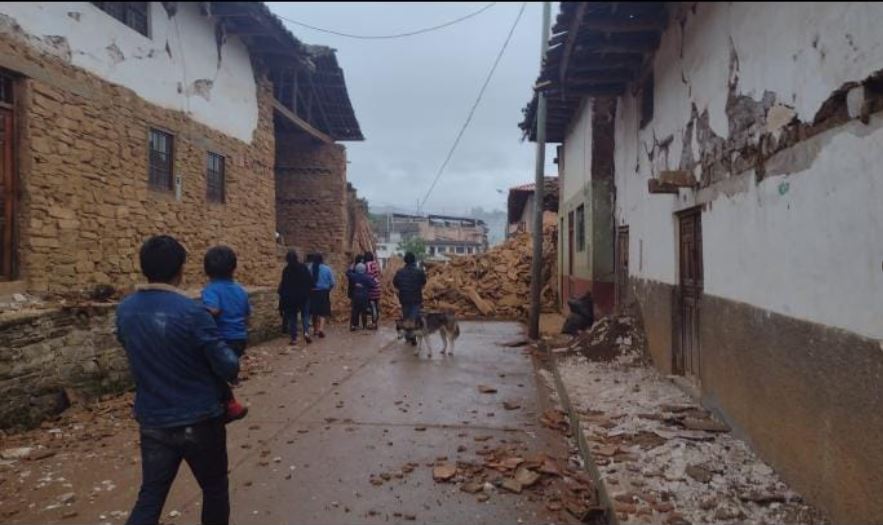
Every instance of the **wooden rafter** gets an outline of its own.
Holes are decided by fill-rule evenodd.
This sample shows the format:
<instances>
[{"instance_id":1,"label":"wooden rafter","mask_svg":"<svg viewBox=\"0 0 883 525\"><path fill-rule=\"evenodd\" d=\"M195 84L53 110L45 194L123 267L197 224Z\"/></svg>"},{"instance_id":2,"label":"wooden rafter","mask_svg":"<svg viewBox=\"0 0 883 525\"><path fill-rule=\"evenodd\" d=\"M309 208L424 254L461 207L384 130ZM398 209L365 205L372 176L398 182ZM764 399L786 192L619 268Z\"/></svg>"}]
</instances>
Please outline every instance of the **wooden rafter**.
<instances>
[{"instance_id":1,"label":"wooden rafter","mask_svg":"<svg viewBox=\"0 0 883 525\"><path fill-rule=\"evenodd\" d=\"M277 100L274 99L273 104L274 110L292 124L311 136L325 143L332 143L334 142L333 138L312 126L311 124L296 115Z\"/></svg>"},{"instance_id":2,"label":"wooden rafter","mask_svg":"<svg viewBox=\"0 0 883 525\"><path fill-rule=\"evenodd\" d=\"M589 2L581 2L578 7L570 26L566 34L566 41L564 47L562 60L559 69L559 78L562 84L566 82L567 70L576 40L578 31L589 5Z\"/></svg>"}]
</instances>

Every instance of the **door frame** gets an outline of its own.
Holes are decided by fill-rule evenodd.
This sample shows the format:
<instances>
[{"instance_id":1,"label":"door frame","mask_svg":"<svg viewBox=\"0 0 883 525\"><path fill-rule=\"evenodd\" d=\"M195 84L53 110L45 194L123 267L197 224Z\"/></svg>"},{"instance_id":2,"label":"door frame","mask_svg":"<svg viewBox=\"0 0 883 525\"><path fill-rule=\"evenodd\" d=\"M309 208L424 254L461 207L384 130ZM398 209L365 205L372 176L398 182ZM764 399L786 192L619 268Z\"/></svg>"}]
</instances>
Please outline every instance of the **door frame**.
<instances>
[{"instance_id":1,"label":"door frame","mask_svg":"<svg viewBox=\"0 0 883 525\"><path fill-rule=\"evenodd\" d=\"M575 223L574 225L575 210L568 211L567 224L568 222L567 231L567 251L568 255L567 268L567 275L572 278L574 271L574 261L575 255L574 251L575 247Z\"/></svg>"},{"instance_id":2,"label":"door frame","mask_svg":"<svg viewBox=\"0 0 883 525\"><path fill-rule=\"evenodd\" d=\"M18 139L16 124L16 114L15 105L18 94L19 85L15 75L0 68L0 82L6 82L11 94L8 100L0 100L0 124L3 128L4 141L2 145L4 150L2 157L3 166L0 166L3 178L3 193L0 198L4 199L3 207L4 221L2 231L0 231L0 243L3 243L3 251L0 260L0 281L11 281L15 279L15 268L16 258L15 219L17 211L17 203L18 185L16 156Z\"/></svg>"},{"instance_id":3,"label":"door frame","mask_svg":"<svg viewBox=\"0 0 883 525\"><path fill-rule=\"evenodd\" d=\"M704 270L702 234L702 206L688 208L676 213L677 251L677 260L678 276L675 297L675 308L677 323L673 336L677 343L672 356L672 369L674 373L686 376L698 381L701 377L701 339L700 335L702 298L704 293ZM694 221L692 234L693 240L691 248L685 245L684 231L687 221ZM692 265L685 257L685 251L691 251Z\"/></svg>"}]
</instances>

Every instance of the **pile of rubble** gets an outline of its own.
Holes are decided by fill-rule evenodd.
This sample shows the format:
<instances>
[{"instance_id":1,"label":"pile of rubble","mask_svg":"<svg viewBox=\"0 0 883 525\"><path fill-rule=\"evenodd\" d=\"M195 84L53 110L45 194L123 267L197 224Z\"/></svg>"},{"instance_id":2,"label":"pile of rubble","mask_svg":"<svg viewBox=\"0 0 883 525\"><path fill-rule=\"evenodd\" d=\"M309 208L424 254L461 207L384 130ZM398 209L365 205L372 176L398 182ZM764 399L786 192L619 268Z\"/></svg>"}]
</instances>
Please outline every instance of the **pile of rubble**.
<instances>
[{"instance_id":1,"label":"pile of rubble","mask_svg":"<svg viewBox=\"0 0 883 525\"><path fill-rule=\"evenodd\" d=\"M558 368L596 465L609 494L620 524L716 524L749 523L817 524L826 522L824 516L803 501L744 443L731 434L730 428L655 369L646 357L646 338L632 317L607 317L598 321L592 328L553 350L561 355ZM541 375L551 385L553 380L541 371Z\"/></svg>"},{"instance_id":2,"label":"pile of rubble","mask_svg":"<svg viewBox=\"0 0 883 525\"><path fill-rule=\"evenodd\" d=\"M479 502L487 501L495 495L522 495L543 500L547 509L553 512L565 512L584 523L588 523L603 516L603 509L599 503L593 482L584 470L573 467L566 462L545 453L531 453L518 440L510 440L494 445L486 444L491 436L477 436L473 439L483 446L474 452L478 458L474 460L449 461L447 457L439 457L435 463L428 464L432 469L432 478L437 483L456 484L460 491L475 496ZM464 453L467 447L461 446L459 450Z\"/></svg>"},{"instance_id":3,"label":"pile of rubble","mask_svg":"<svg viewBox=\"0 0 883 525\"><path fill-rule=\"evenodd\" d=\"M530 234L522 233L507 239L504 243L481 254L455 257L447 263L427 264L427 283L424 289L424 309L453 312L459 317L525 319L529 313L530 273L532 246ZM556 247L557 229L556 225L545 225L544 230L542 272L542 304L544 309L553 310L556 302L555 284L557 261ZM400 316L399 306L392 280L395 273L402 265L401 260L391 259L384 272L381 308L387 317Z\"/></svg>"},{"instance_id":4,"label":"pile of rubble","mask_svg":"<svg viewBox=\"0 0 883 525\"><path fill-rule=\"evenodd\" d=\"M572 339L565 348L570 353L576 353L594 361L614 361L621 365L632 366L643 366L649 364L646 351L646 339L644 333L638 325L635 318L631 316L609 316L601 319L597 322L587 331L581 333Z\"/></svg>"}]
</instances>

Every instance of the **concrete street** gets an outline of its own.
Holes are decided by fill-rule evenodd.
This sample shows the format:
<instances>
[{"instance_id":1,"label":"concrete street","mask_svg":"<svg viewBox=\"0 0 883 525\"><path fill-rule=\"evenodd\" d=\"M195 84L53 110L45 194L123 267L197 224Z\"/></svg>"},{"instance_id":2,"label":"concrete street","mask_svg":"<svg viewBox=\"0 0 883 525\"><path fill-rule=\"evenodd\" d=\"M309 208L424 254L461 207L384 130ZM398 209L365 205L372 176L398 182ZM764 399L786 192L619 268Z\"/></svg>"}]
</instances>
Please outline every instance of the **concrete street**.
<instances>
[{"instance_id":1,"label":"concrete street","mask_svg":"<svg viewBox=\"0 0 883 525\"><path fill-rule=\"evenodd\" d=\"M499 345L524 337L519 323L465 323L453 357L440 355L441 341L433 336L434 354L430 360L424 352L419 358L388 327L376 332L330 332L328 337L305 348L289 349L282 338L248 350L256 358L251 377L236 390L237 397L251 405L249 417L229 426L232 520L236 524L297 523L543 523L573 520L566 512L549 512L541 495L491 490L487 501L459 490L456 484L434 482L431 466L445 456L450 461L480 461L479 448L520 441L529 452L544 452L566 463L568 449L564 436L539 424L538 418L547 407L547 394L538 383L531 356L522 349ZM136 426L119 412L65 422L50 423L3 446L19 446L61 433L46 444L59 450L55 457L7 463L0 470L0 513L8 523L122 523L134 500L140 479ZM163 512L167 523L198 523L200 493L186 465L181 471ZM497 393L479 393L478 385L493 386Z\"/></svg>"}]
</instances>

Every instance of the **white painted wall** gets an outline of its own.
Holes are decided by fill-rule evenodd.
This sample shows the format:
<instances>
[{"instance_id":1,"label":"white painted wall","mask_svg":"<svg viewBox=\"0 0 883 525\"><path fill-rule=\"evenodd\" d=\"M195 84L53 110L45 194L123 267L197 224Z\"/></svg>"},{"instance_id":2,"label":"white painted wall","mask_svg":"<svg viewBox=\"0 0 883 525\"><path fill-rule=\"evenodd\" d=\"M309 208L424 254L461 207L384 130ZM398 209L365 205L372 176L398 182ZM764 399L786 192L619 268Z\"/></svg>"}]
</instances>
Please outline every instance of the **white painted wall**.
<instances>
[{"instance_id":1,"label":"white painted wall","mask_svg":"<svg viewBox=\"0 0 883 525\"><path fill-rule=\"evenodd\" d=\"M619 99L616 123L616 224L630 226L630 275L676 285L677 281L677 231L674 213L700 202L711 202L702 216L705 292L798 318L845 329L870 337L883 338L883 182L878 171L883 159L883 122L877 117L867 126L855 122L812 139L821 150L812 164L786 176L769 177L757 186L752 172L734 178L698 195L684 189L679 196L648 194L646 181L661 169L678 169L684 132L692 106L709 112L711 126L718 135L728 136L726 110L732 49L738 58L738 93L760 101L765 90L776 92L777 102L793 107L799 119L810 121L831 93L848 81L859 81L883 66L883 42L876 27L883 16L883 4L851 2L847 3L697 4L696 14L688 13L683 33L676 19L671 21L654 60L655 109L653 122L639 131L637 101L629 93ZM651 163L647 151L670 134L674 137L667 156L657 155ZM693 153L699 156L694 134Z\"/></svg>"},{"instance_id":2,"label":"white painted wall","mask_svg":"<svg viewBox=\"0 0 883 525\"><path fill-rule=\"evenodd\" d=\"M564 183L561 190L560 202L564 203L576 195L583 192L590 178L591 160L591 137L592 133L591 120L591 105L584 101L577 115L572 121L567 133L564 145Z\"/></svg>"},{"instance_id":3,"label":"white painted wall","mask_svg":"<svg viewBox=\"0 0 883 525\"><path fill-rule=\"evenodd\" d=\"M257 89L247 47L237 38L229 38L223 46L219 63L213 22L199 13L197 3L178 2L177 14L170 18L159 2L150 2L150 37L145 37L87 2L0 2L0 31L10 32L13 22L21 27L29 44L54 54L108 81L130 88L146 100L161 107L186 112L197 121L242 141L250 142L258 122ZM199 80L210 81L212 85L208 95L197 93L194 83ZM65 39L60 46L56 37Z\"/></svg>"}]
</instances>

